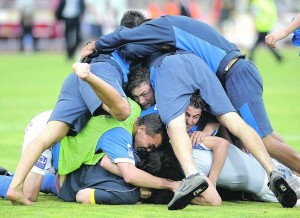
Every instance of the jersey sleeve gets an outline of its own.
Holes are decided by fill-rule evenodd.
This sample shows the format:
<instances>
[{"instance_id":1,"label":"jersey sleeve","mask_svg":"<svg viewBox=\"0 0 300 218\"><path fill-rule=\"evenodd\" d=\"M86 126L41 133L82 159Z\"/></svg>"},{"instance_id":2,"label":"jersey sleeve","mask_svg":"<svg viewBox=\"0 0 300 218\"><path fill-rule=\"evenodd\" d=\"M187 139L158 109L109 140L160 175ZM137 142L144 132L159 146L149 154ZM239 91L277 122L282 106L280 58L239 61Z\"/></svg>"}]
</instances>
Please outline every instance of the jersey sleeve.
<instances>
[{"instance_id":1,"label":"jersey sleeve","mask_svg":"<svg viewBox=\"0 0 300 218\"><path fill-rule=\"evenodd\" d=\"M166 19L158 18L141 25L132 29L124 27L120 27L112 33L100 37L96 42L96 49L101 53L109 53L121 47L130 43L134 43L138 45L155 45L159 44L164 45L162 44L175 45L176 44L173 29Z\"/></svg>"},{"instance_id":2,"label":"jersey sleeve","mask_svg":"<svg viewBox=\"0 0 300 218\"><path fill-rule=\"evenodd\" d=\"M133 147L132 144L132 137L130 133L125 129L120 127L116 127L116 128L111 129L104 133L98 141L96 150L100 149L107 154L112 161L114 163L123 162L135 164L134 153Z\"/></svg>"},{"instance_id":3,"label":"jersey sleeve","mask_svg":"<svg viewBox=\"0 0 300 218\"><path fill-rule=\"evenodd\" d=\"M141 117L143 117L150 114L158 114L158 109L156 103L154 106L153 104L150 108L143 110L142 111L142 112L140 116Z\"/></svg>"}]
</instances>

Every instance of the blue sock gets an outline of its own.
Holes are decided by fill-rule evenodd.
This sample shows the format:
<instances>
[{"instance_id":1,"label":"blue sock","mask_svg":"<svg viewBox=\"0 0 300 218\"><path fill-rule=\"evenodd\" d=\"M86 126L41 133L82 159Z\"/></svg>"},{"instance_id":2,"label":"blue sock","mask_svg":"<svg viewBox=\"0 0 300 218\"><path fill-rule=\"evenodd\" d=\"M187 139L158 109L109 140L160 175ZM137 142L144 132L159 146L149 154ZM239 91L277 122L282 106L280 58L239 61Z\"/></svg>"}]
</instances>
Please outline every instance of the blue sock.
<instances>
[{"instance_id":1,"label":"blue sock","mask_svg":"<svg viewBox=\"0 0 300 218\"><path fill-rule=\"evenodd\" d=\"M45 174L44 178L42 182L41 189L40 191L47 194L50 193L55 194L53 195L57 195L57 192L55 184L55 176L56 175L48 173L50 174Z\"/></svg>"},{"instance_id":2,"label":"blue sock","mask_svg":"<svg viewBox=\"0 0 300 218\"><path fill-rule=\"evenodd\" d=\"M5 198L6 198L6 196L8 189L13 177L9 176L0 176L0 197Z\"/></svg>"}]
</instances>

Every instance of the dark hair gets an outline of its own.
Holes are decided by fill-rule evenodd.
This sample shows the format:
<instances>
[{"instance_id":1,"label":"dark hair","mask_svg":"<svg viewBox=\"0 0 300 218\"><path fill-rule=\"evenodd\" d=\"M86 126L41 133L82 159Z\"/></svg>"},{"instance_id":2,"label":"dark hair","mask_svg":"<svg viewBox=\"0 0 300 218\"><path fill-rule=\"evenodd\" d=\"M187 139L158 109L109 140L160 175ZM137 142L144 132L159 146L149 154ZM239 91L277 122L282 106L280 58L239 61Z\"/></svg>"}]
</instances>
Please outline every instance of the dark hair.
<instances>
[{"instance_id":1,"label":"dark hair","mask_svg":"<svg viewBox=\"0 0 300 218\"><path fill-rule=\"evenodd\" d=\"M127 93L129 96L133 96L131 94L133 90L140 86L143 83L149 84L150 86L150 74L149 70L145 67L139 67L132 69L129 73L128 78L128 82L126 88Z\"/></svg>"},{"instance_id":2,"label":"dark hair","mask_svg":"<svg viewBox=\"0 0 300 218\"><path fill-rule=\"evenodd\" d=\"M152 18L147 18L149 19L145 19L140 22L137 26L144 24L154 19Z\"/></svg>"},{"instance_id":3,"label":"dark hair","mask_svg":"<svg viewBox=\"0 0 300 218\"><path fill-rule=\"evenodd\" d=\"M188 104L194 108L199 109L200 109L204 108L205 104L204 100L202 99L198 93L194 93L191 97L190 100L190 104Z\"/></svg>"},{"instance_id":4,"label":"dark hair","mask_svg":"<svg viewBox=\"0 0 300 218\"><path fill-rule=\"evenodd\" d=\"M137 26L143 21L147 18L145 16L142 12L135 10L129 10L124 13L122 18L121 21L120 25L129 28L133 28Z\"/></svg>"},{"instance_id":5,"label":"dark hair","mask_svg":"<svg viewBox=\"0 0 300 218\"><path fill-rule=\"evenodd\" d=\"M137 167L155 176L163 178L171 179L175 181L179 181L184 178L184 174L182 169L176 157L170 144L162 147L153 152L145 153L139 156L141 161L138 163ZM169 190L161 190L151 189L152 193L151 197L143 201L144 203L159 204L167 204L171 200L173 196L173 192Z\"/></svg>"},{"instance_id":6,"label":"dark hair","mask_svg":"<svg viewBox=\"0 0 300 218\"><path fill-rule=\"evenodd\" d=\"M152 135L161 134L163 137L166 133L166 130L164 125L161 120L158 114L149 114L139 118L137 122L138 126L145 125L147 129L146 130L146 134L149 135L154 136Z\"/></svg>"}]
</instances>

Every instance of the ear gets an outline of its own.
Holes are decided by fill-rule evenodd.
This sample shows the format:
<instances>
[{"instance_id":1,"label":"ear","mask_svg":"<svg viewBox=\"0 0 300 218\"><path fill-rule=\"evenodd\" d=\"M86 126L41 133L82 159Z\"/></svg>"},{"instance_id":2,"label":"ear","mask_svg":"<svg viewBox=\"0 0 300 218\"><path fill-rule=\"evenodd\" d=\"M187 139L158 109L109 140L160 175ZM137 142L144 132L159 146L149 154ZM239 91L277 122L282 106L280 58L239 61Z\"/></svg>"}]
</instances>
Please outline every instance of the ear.
<instances>
[{"instance_id":1,"label":"ear","mask_svg":"<svg viewBox=\"0 0 300 218\"><path fill-rule=\"evenodd\" d=\"M142 125L138 126L138 132L146 132L147 127L145 125Z\"/></svg>"}]
</instances>

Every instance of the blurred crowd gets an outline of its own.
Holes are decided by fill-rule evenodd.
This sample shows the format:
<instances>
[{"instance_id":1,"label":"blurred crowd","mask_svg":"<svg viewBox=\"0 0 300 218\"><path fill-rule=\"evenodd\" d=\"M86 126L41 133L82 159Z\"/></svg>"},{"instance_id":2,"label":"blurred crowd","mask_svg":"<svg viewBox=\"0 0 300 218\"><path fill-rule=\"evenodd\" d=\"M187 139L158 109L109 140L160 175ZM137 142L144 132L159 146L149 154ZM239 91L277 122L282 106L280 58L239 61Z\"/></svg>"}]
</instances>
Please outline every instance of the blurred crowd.
<instances>
[{"instance_id":1,"label":"blurred crowd","mask_svg":"<svg viewBox=\"0 0 300 218\"><path fill-rule=\"evenodd\" d=\"M82 43L95 39L102 35L113 31L118 25L123 12L129 9L138 9L142 11L150 18L155 18L165 14L189 16L208 23L219 29L227 38L243 47L252 48L252 57L256 47L252 45L258 44L257 39L261 36L256 27L255 18L256 14L253 5L254 0L213 0L211 1L201 0L92 0L0 0L0 51L18 51L60 50L65 47L66 54L69 59L73 58L76 52L77 47ZM284 25L291 21L291 17L300 11L300 0L275 0L273 9L273 23L269 23L269 28L266 32L281 25ZM275 53L277 59L280 59L280 55Z\"/></svg>"}]
</instances>

